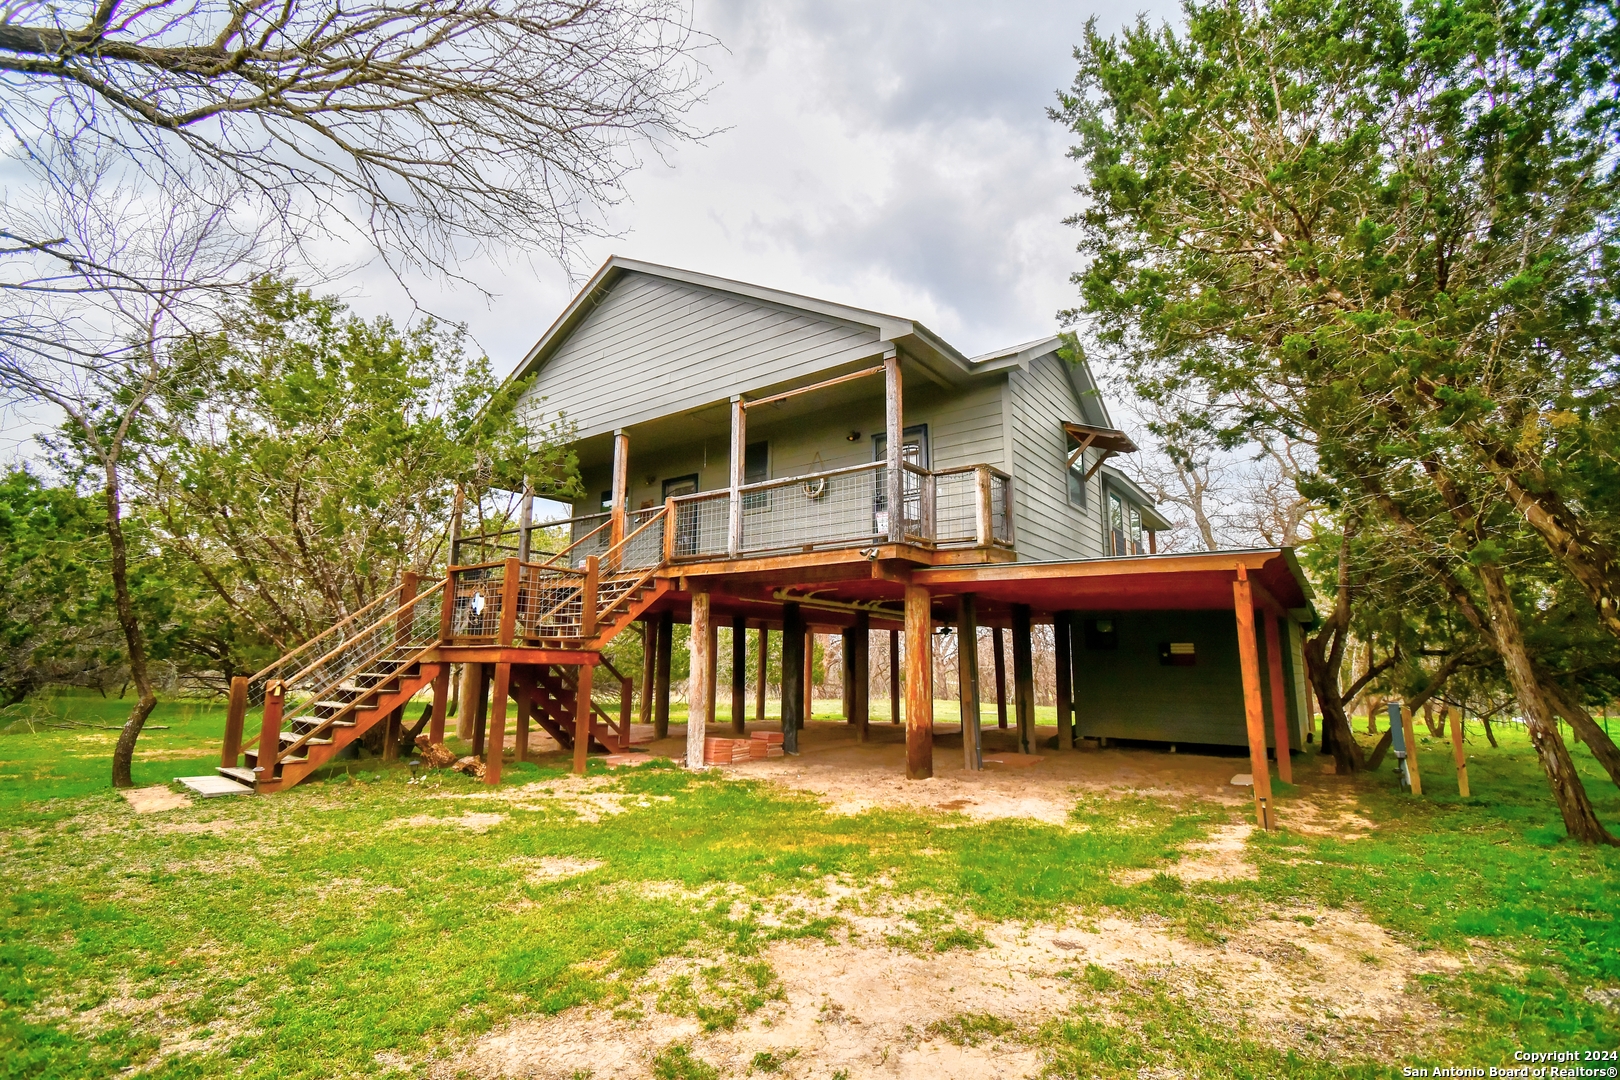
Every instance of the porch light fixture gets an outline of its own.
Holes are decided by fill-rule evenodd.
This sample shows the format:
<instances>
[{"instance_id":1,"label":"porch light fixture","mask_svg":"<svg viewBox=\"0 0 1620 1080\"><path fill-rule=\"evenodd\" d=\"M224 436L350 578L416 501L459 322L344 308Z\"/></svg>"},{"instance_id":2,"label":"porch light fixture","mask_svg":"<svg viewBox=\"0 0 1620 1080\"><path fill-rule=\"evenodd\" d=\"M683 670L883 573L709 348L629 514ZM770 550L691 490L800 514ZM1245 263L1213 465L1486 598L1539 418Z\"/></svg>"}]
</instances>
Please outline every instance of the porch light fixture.
<instances>
[{"instance_id":1,"label":"porch light fixture","mask_svg":"<svg viewBox=\"0 0 1620 1080\"><path fill-rule=\"evenodd\" d=\"M851 430L846 437L846 441L852 442L859 442L861 435L860 431L855 430Z\"/></svg>"}]
</instances>

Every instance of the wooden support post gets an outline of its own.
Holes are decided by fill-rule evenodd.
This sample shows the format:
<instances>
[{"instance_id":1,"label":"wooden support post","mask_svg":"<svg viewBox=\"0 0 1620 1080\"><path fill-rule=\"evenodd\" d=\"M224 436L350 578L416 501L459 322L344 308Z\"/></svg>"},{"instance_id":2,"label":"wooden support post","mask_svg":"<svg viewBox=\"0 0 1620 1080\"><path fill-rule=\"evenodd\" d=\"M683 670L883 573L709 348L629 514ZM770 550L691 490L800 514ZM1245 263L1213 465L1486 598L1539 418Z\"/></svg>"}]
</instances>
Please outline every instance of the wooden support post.
<instances>
[{"instance_id":1,"label":"wooden support post","mask_svg":"<svg viewBox=\"0 0 1620 1080\"><path fill-rule=\"evenodd\" d=\"M1072 723L1070 737L1070 747L1077 745L1081 736L1079 732L1080 722L1079 703L1082 687L1082 668L1081 651L1083 647L1083 622L1079 614L1071 612L1069 620L1070 632L1070 688Z\"/></svg>"},{"instance_id":2,"label":"wooden support post","mask_svg":"<svg viewBox=\"0 0 1620 1080\"><path fill-rule=\"evenodd\" d=\"M802 725L803 693L803 656L805 641L805 630L799 604L789 601L782 604L782 623L781 727L785 754L798 754L798 730Z\"/></svg>"},{"instance_id":3,"label":"wooden support post","mask_svg":"<svg viewBox=\"0 0 1620 1080\"><path fill-rule=\"evenodd\" d=\"M626 521L627 510L629 437L623 429L615 430L610 497L610 508L609 545L614 548L623 540L627 532Z\"/></svg>"},{"instance_id":4,"label":"wooden support post","mask_svg":"<svg viewBox=\"0 0 1620 1080\"><path fill-rule=\"evenodd\" d=\"M886 467L885 476L886 489L887 537L890 543L904 543L904 499L903 451L904 433L900 363L897 352L884 357L885 394Z\"/></svg>"},{"instance_id":5,"label":"wooden support post","mask_svg":"<svg viewBox=\"0 0 1620 1080\"><path fill-rule=\"evenodd\" d=\"M1447 706L1450 731L1450 736L1453 750L1460 797L1470 797L1470 791L1467 770L1467 759L1463 739L1463 731L1460 710L1454 706Z\"/></svg>"},{"instance_id":6,"label":"wooden support post","mask_svg":"<svg viewBox=\"0 0 1620 1080\"><path fill-rule=\"evenodd\" d=\"M594 664L587 663L579 666L576 685L576 705L572 771L577 775L585 774L590 737Z\"/></svg>"},{"instance_id":7,"label":"wooden support post","mask_svg":"<svg viewBox=\"0 0 1620 1080\"><path fill-rule=\"evenodd\" d=\"M846 723L851 725L855 723L852 702L852 630L845 629L840 632L840 667L841 707L842 715Z\"/></svg>"},{"instance_id":8,"label":"wooden support post","mask_svg":"<svg viewBox=\"0 0 1620 1080\"><path fill-rule=\"evenodd\" d=\"M464 695L463 709L468 711L468 737L472 740L471 752L473 757L482 757L484 752L485 732L488 713L488 693L490 685L489 665L481 663L469 663L464 666L474 675L468 682L468 687L472 692L471 696Z\"/></svg>"},{"instance_id":9,"label":"wooden support post","mask_svg":"<svg viewBox=\"0 0 1620 1080\"><path fill-rule=\"evenodd\" d=\"M442 744L445 737L445 729L448 713L448 704L452 665L442 662L432 684L432 710L428 734L429 742Z\"/></svg>"},{"instance_id":10,"label":"wooden support post","mask_svg":"<svg viewBox=\"0 0 1620 1080\"><path fill-rule=\"evenodd\" d=\"M933 714L931 639L931 597L926 587L907 584L904 593L906 637L906 714L907 779L932 778Z\"/></svg>"},{"instance_id":11,"label":"wooden support post","mask_svg":"<svg viewBox=\"0 0 1620 1080\"><path fill-rule=\"evenodd\" d=\"M1003 629L998 626L992 628L992 641L993 645L998 729L1008 729L1008 715L1006 685L1005 649Z\"/></svg>"},{"instance_id":12,"label":"wooden support post","mask_svg":"<svg viewBox=\"0 0 1620 1080\"><path fill-rule=\"evenodd\" d=\"M1401 704L1396 706L1400 710L1401 725L1406 745L1406 760L1412 793L1417 796L1422 796L1422 791L1416 741L1413 724L1413 715L1410 709Z\"/></svg>"},{"instance_id":13,"label":"wooden support post","mask_svg":"<svg viewBox=\"0 0 1620 1080\"><path fill-rule=\"evenodd\" d=\"M622 677L620 681L620 712L619 721L620 733L624 744L628 745L634 702L634 680L628 677Z\"/></svg>"},{"instance_id":14,"label":"wooden support post","mask_svg":"<svg viewBox=\"0 0 1620 1080\"><path fill-rule=\"evenodd\" d=\"M813 678L814 666L814 655L816 635L807 628L805 635L805 645L803 659L803 709L800 719L800 728L813 717L814 688Z\"/></svg>"},{"instance_id":15,"label":"wooden support post","mask_svg":"<svg viewBox=\"0 0 1620 1080\"><path fill-rule=\"evenodd\" d=\"M657 739L667 738L669 734L671 663L673 632L673 614L665 610L659 617L656 636L656 665L654 716L654 734Z\"/></svg>"},{"instance_id":16,"label":"wooden support post","mask_svg":"<svg viewBox=\"0 0 1620 1080\"><path fill-rule=\"evenodd\" d=\"M889 677L890 723L898 725L901 721L900 699L901 695L901 672L899 638L899 632L892 629L889 633Z\"/></svg>"},{"instance_id":17,"label":"wooden support post","mask_svg":"<svg viewBox=\"0 0 1620 1080\"><path fill-rule=\"evenodd\" d=\"M747 637L746 620L742 615L732 617L731 664L732 668L731 707L732 733L740 735L746 733L747 683Z\"/></svg>"},{"instance_id":18,"label":"wooden support post","mask_svg":"<svg viewBox=\"0 0 1620 1080\"><path fill-rule=\"evenodd\" d=\"M865 743L869 737L870 688L869 673L870 645L870 615L863 611L856 614L855 623L850 632L851 665L851 718L856 727L858 742Z\"/></svg>"},{"instance_id":19,"label":"wooden support post","mask_svg":"<svg viewBox=\"0 0 1620 1080\"><path fill-rule=\"evenodd\" d=\"M1292 784L1290 722L1285 686L1281 637L1283 624L1269 608L1265 611L1265 631L1269 680L1269 694L1273 724L1273 735L1280 782Z\"/></svg>"},{"instance_id":20,"label":"wooden support post","mask_svg":"<svg viewBox=\"0 0 1620 1080\"><path fill-rule=\"evenodd\" d=\"M1234 606L1238 635L1247 737L1249 743L1257 823L1263 829L1268 831L1274 828L1272 796L1267 756L1259 656L1256 639L1252 593L1246 567L1239 565L1233 582Z\"/></svg>"},{"instance_id":21,"label":"wooden support post","mask_svg":"<svg viewBox=\"0 0 1620 1080\"><path fill-rule=\"evenodd\" d=\"M691 653L688 718L686 745L686 767L695 771L704 767L704 743L708 724L712 721L713 692L716 670L715 642L716 636L712 616L711 595L706 589L692 592L691 605Z\"/></svg>"},{"instance_id":22,"label":"wooden support post","mask_svg":"<svg viewBox=\"0 0 1620 1080\"><path fill-rule=\"evenodd\" d=\"M385 718L381 759L384 763L397 761L399 756L399 744L402 727L403 705L390 711Z\"/></svg>"},{"instance_id":23,"label":"wooden support post","mask_svg":"<svg viewBox=\"0 0 1620 1080\"><path fill-rule=\"evenodd\" d=\"M959 691L964 759L964 768L970 771L982 770L982 749L980 703L980 686L977 649L977 619L975 594L967 593L959 598L957 627L958 641Z\"/></svg>"},{"instance_id":24,"label":"wooden support post","mask_svg":"<svg viewBox=\"0 0 1620 1080\"><path fill-rule=\"evenodd\" d=\"M741 488L745 479L746 451L746 407L740 395L732 395L731 400L731 434L727 545L728 554L733 558L739 557L742 546L743 521Z\"/></svg>"},{"instance_id":25,"label":"wooden support post","mask_svg":"<svg viewBox=\"0 0 1620 1080\"><path fill-rule=\"evenodd\" d=\"M980 465L975 468L975 545L982 548L990 548L994 541L993 500L993 479L988 465Z\"/></svg>"},{"instance_id":26,"label":"wooden support post","mask_svg":"<svg viewBox=\"0 0 1620 1080\"><path fill-rule=\"evenodd\" d=\"M239 762L247 703L249 678L245 676L234 676L231 680L226 724L221 753L221 765L228 768L236 767Z\"/></svg>"},{"instance_id":27,"label":"wooden support post","mask_svg":"<svg viewBox=\"0 0 1620 1080\"><path fill-rule=\"evenodd\" d=\"M497 645L509 647L513 645L518 611L518 595L521 578L521 564L515 557L504 560L504 575L502 581L501 604L498 627Z\"/></svg>"},{"instance_id":28,"label":"wooden support post","mask_svg":"<svg viewBox=\"0 0 1620 1080\"><path fill-rule=\"evenodd\" d=\"M533 690L532 685L527 678L514 678L511 682L513 703L516 716L515 731L514 758L515 762L524 762L528 760L530 737L530 718Z\"/></svg>"},{"instance_id":29,"label":"wooden support post","mask_svg":"<svg viewBox=\"0 0 1620 1080\"><path fill-rule=\"evenodd\" d=\"M1014 708L1019 752L1028 755L1036 754L1038 748L1036 742L1031 610L1029 605L1015 604L1011 606L1014 692Z\"/></svg>"},{"instance_id":30,"label":"wooden support post","mask_svg":"<svg viewBox=\"0 0 1620 1080\"><path fill-rule=\"evenodd\" d=\"M1074 701L1072 677L1073 669L1073 612L1059 611L1054 614L1053 625L1055 665L1056 723L1057 727L1056 748L1060 751L1074 749Z\"/></svg>"},{"instance_id":31,"label":"wooden support post","mask_svg":"<svg viewBox=\"0 0 1620 1080\"><path fill-rule=\"evenodd\" d=\"M494 667L494 681L487 742L488 746L485 758L485 783L492 786L500 784L508 704L511 686L511 663L496 663Z\"/></svg>"},{"instance_id":32,"label":"wooden support post","mask_svg":"<svg viewBox=\"0 0 1620 1080\"><path fill-rule=\"evenodd\" d=\"M257 785L262 789L272 789L277 786L275 767L280 747L280 730L284 704L284 686L280 680L271 680L266 686L260 735L256 753L256 765Z\"/></svg>"},{"instance_id":33,"label":"wooden support post","mask_svg":"<svg viewBox=\"0 0 1620 1080\"><path fill-rule=\"evenodd\" d=\"M649 725L652 721L652 709L656 656L656 636L650 623L644 618L638 624L643 652L643 664L640 705L640 724Z\"/></svg>"},{"instance_id":34,"label":"wooden support post","mask_svg":"<svg viewBox=\"0 0 1620 1080\"><path fill-rule=\"evenodd\" d=\"M768 629L762 626L756 631L757 643L757 672L755 694L755 721L760 724L765 722L767 684L768 680Z\"/></svg>"},{"instance_id":35,"label":"wooden support post","mask_svg":"<svg viewBox=\"0 0 1620 1080\"><path fill-rule=\"evenodd\" d=\"M441 618L439 636L439 644L450 644L454 630L454 620L456 585L456 573L450 569L446 575L445 585L442 591Z\"/></svg>"},{"instance_id":36,"label":"wooden support post","mask_svg":"<svg viewBox=\"0 0 1620 1080\"><path fill-rule=\"evenodd\" d=\"M665 503L662 562L667 565L673 561L677 553L678 516L677 505L674 498L666 498Z\"/></svg>"}]
</instances>

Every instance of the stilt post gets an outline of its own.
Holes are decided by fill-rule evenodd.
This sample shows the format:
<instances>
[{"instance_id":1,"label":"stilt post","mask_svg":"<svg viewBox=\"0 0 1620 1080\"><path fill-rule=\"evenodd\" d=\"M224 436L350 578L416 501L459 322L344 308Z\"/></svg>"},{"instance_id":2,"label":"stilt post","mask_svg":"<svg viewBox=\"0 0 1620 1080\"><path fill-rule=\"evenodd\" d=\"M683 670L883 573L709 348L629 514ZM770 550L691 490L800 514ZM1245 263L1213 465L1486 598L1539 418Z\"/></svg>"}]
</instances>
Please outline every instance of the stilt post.
<instances>
[{"instance_id":1,"label":"stilt post","mask_svg":"<svg viewBox=\"0 0 1620 1080\"><path fill-rule=\"evenodd\" d=\"M1267 608L1265 615L1265 630L1269 683L1269 694L1273 724L1273 734L1279 779L1284 783L1292 784L1290 725L1285 687L1281 639L1282 625L1275 612Z\"/></svg>"},{"instance_id":2,"label":"stilt post","mask_svg":"<svg viewBox=\"0 0 1620 1080\"><path fill-rule=\"evenodd\" d=\"M645 725L651 724L657 641L653 626L644 618L638 623L643 651L643 664L639 721Z\"/></svg>"},{"instance_id":3,"label":"stilt post","mask_svg":"<svg viewBox=\"0 0 1620 1080\"><path fill-rule=\"evenodd\" d=\"M769 630L762 625L756 632L757 644L757 672L755 692L755 723L764 723L768 676L768 640Z\"/></svg>"},{"instance_id":4,"label":"stilt post","mask_svg":"<svg viewBox=\"0 0 1620 1080\"><path fill-rule=\"evenodd\" d=\"M805 643L805 633L799 604L789 601L782 605L782 649L781 724L785 754L799 753L798 732L802 724L803 694L803 654Z\"/></svg>"},{"instance_id":5,"label":"stilt post","mask_svg":"<svg viewBox=\"0 0 1620 1080\"><path fill-rule=\"evenodd\" d=\"M964 768L970 771L982 770L982 747L980 705L980 686L977 647L977 619L975 594L967 593L959 598L957 627L960 700L964 761Z\"/></svg>"},{"instance_id":6,"label":"stilt post","mask_svg":"<svg viewBox=\"0 0 1620 1080\"><path fill-rule=\"evenodd\" d=\"M931 639L931 597L926 587L908 584L905 588L906 664L906 715L907 779L932 778L933 714Z\"/></svg>"},{"instance_id":7,"label":"stilt post","mask_svg":"<svg viewBox=\"0 0 1620 1080\"><path fill-rule=\"evenodd\" d=\"M1060 751L1074 749L1074 700L1072 679L1073 665L1073 613L1068 611L1055 612L1053 619L1055 692L1056 698L1056 748Z\"/></svg>"},{"instance_id":8,"label":"stilt post","mask_svg":"<svg viewBox=\"0 0 1620 1080\"><path fill-rule=\"evenodd\" d=\"M667 738L669 734L671 659L673 636L673 613L666 611L659 615L656 638L657 647L654 713L654 736L659 739Z\"/></svg>"},{"instance_id":9,"label":"stilt post","mask_svg":"<svg viewBox=\"0 0 1620 1080\"><path fill-rule=\"evenodd\" d=\"M582 776L586 771L590 737L594 664L589 662L579 666L576 682L575 725L572 772Z\"/></svg>"},{"instance_id":10,"label":"stilt post","mask_svg":"<svg viewBox=\"0 0 1620 1080\"><path fill-rule=\"evenodd\" d=\"M852 703L852 629L845 629L840 632L840 675L842 716L847 724L853 725L855 721Z\"/></svg>"},{"instance_id":11,"label":"stilt post","mask_svg":"<svg viewBox=\"0 0 1620 1080\"><path fill-rule=\"evenodd\" d=\"M496 663L495 668L493 695L488 733L488 748L485 763L485 783L492 786L500 783L508 702L511 686L511 663Z\"/></svg>"},{"instance_id":12,"label":"stilt post","mask_svg":"<svg viewBox=\"0 0 1620 1080\"><path fill-rule=\"evenodd\" d=\"M271 680L266 685L260 735L256 753L256 769L258 786L262 789L272 789L277 786L275 767L280 747L280 729L284 706L284 684L279 680Z\"/></svg>"},{"instance_id":13,"label":"stilt post","mask_svg":"<svg viewBox=\"0 0 1620 1080\"><path fill-rule=\"evenodd\" d=\"M452 664L442 663L432 683L432 711L428 733L430 743L443 743L448 711L449 690Z\"/></svg>"},{"instance_id":14,"label":"stilt post","mask_svg":"<svg viewBox=\"0 0 1620 1080\"><path fill-rule=\"evenodd\" d=\"M686 767L695 770L704 768L704 744L708 725L712 720L716 667L715 644L716 638L712 615L711 594L705 589L692 592L691 611L691 670L688 695L689 704L686 744Z\"/></svg>"},{"instance_id":15,"label":"stilt post","mask_svg":"<svg viewBox=\"0 0 1620 1080\"><path fill-rule=\"evenodd\" d=\"M731 652L732 679L731 692L731 718L733 734L746 734L746 721L747 631L745 618L741 615L732 617Z\"/></svg>"},{"instance_id":16,"label":"stilt post","mask_svg":"<svg viewBox=\"0 0 1620 1080\"><path fill-rule=\"evenodd\" d=\"M800 717L800 728L813 716L814 689L813 678L814 666L815 634L807 628L805 634L805 645L803 653L803 710Z\"/></svg>"},{"instance_id":17,"label":"stilt post","mask_svg":"<svg viewBox=\"0 0 1620 1080\"><path fill-rule=\"evenodd\" d=\"M466 664L467 669L476 669L476 676L470 686L476 695L468 701L472 706L470 720L470 736L472 744L472 757L482 757L484 753L486 727L488 716L488 694L491 680L490 665L482 663Z\"/></svg>"},{"instance_id":18,"label":"stilt post","mask_svg":"<svg viewBox=\"0 0 1620 1080\"><path fill-rule=\"evenodd\" d=\"M1033 755L1037 752L1035 724L1034 681L1032 643L1032 617L1029 605L1015 604L1011 606L1013 647L1014 707L1019 753Z\"/></svg>"},{"instance_id":19,"label":"stilt post","mask_svg":"<svg viewBox=\"0 0 1620 1080\"><path fill-rule=\"evenodd\" d=\"M889 676L890 724L897 724L901 722L900 698L901 694L901 673L899 635L898 630L889 630Z\"/></svg>"},{"instance_id":20,"label":"stilt post","mask_svg":"<svg viewBox=\"0 0 1620 1080\"><path fill-rule=\"evenodd\" d=\"M1254 796L1256 803L1257 825L1268 832L1275 826L1266 742L1259 656L1256 639L1252 590L1247 574L1247 568L1240 564L1236 569L1236 578L1233 583L1234 609L1237 624L1247 737L1249 743Z\"/></svg>"},{"instance_id":21,"label":"stilt post","mask_svg":"<svg viewBox=\"0 0 1620 1080\"><path fill-rule=\"evenodd\" d=\"M850 696L852 719L856 727L858 742L865 743L869 737L869 713L870 681L869 677L870 643L870 615L863 611L856 614L855 623L850 631L851 653L851 679Z\"/></svg>"},{"instance_id":22,"label":"stilt post","mask_svg":"<svg viewBox=\"0 0 1620 1080\"><path fill-rule=\"evenodd\" d=\"M992 628L992 636L998 729L1008 729L1008 714L1006 684L1005 646L1003 629L998 626Z\"/></svg>"}]
</instances>

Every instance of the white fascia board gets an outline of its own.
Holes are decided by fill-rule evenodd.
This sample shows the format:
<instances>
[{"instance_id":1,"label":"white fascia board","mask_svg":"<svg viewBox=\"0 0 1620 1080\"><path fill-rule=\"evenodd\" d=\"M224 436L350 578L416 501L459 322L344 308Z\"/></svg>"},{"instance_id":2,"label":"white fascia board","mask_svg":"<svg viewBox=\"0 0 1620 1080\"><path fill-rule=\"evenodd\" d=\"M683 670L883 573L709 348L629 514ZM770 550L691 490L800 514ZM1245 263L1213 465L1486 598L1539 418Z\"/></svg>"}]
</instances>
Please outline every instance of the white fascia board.
<instances>
[{"instance_id":1,"label":"white fascia board","mask_svg":"<svg viewBox=\"0 0 1620 1080\"><path fill-rule=\"evenodd\" d=\"M1143 509L1153 514L1157 521L1155 532L1171 528L1173 524L1156 512L1157 502L1128 476L1110 465L1104 464L1100 471L1103 476L1110 485L1121 489L1131 496Z\"/></svg>"}]
</instances>

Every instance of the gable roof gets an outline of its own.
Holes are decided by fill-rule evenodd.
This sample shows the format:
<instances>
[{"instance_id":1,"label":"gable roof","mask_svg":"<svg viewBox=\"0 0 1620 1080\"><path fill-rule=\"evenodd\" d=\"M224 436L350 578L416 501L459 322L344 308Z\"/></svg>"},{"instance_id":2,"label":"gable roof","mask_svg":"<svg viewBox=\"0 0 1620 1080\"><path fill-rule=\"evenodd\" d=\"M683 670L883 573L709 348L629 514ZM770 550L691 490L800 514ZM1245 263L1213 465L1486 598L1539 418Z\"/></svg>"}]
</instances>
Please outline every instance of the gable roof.
<instances>
[{"instance_id":1,"label":"gable roof","mask_svg":"<svg viewBox=\"0 0 1620 1080\"><path fill-rule=\"evenodd\" d=\"M1000 354L971 360L932 331L914 320L726 278L613 255L603 264L525 356L510 378L522 378L538 370L622 277L634 272L732 295L849 324L873 328L880 339L890 342L952 383L964 375L981 370L994 370L998 365L979 366L983 361L1000 358Z\"/></svg>"}]
</instances>

